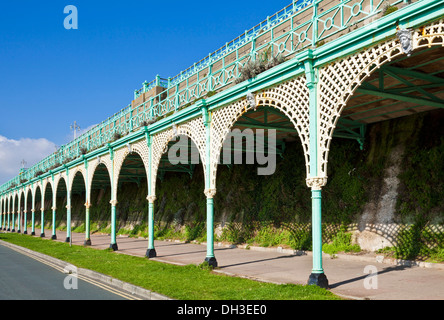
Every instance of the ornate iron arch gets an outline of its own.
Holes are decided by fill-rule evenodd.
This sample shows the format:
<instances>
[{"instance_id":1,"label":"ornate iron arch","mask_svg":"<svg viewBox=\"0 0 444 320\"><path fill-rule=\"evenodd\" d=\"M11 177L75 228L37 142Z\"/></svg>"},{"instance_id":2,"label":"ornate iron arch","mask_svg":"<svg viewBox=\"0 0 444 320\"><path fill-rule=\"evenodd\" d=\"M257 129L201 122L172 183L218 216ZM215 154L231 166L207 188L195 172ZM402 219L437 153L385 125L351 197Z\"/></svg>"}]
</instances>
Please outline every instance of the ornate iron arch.
<instances>
[{"instance_id":1,"label":"ornate iron arch","mask_svg":"<svg viewBox=\"0 0 444 320\"><path fill-rule=\"evenodd\" d=\"M256 93L254 103L247 99L243 99L214 111L212 117L211 150L211 175L212 185L215 186L217 169L223 144L229 131L240 117L248 111L260 106L269 106L277 109L288 117L297 131L302 144L305 159L307 176L309 172L309 92L306 83L306 77L303 75L289 81Z\"/></svg>"},{"instance_id":2,"label":"ornate iron arch","mask_svg":"<svg viewBox=\"0 0 444 320\"><path fill-rule=\"evenodd\" d=\"M152 196L155 196L155 190L158 170L161 158L165 152L169 142L176 136L183 135L191 139L198 149L202 164L205 178L207 180L206 155L206 129L202 117L198 117L186 123L181 124L174 128L170 128L157 134L152 137L152 154L151 177L151 188Z\"/></svg>"},{"instance_id":3,"label":"ornate iron arch","mask_svg":"<svg viewBox=\"0 0 444 320\"><path fill-rule=\"evenodd\" d=\"M318 87L319 100L318 122L319 126L318 131L318 176L323 179L322 184L325 185L327 177L327 169L328 155L334 129L341 114L348 101L363 81L384 64L391 61L395 58L406 54L403 49L403 45L397 36L386 41L379 43L372 47L350 56L345 57L320 69ZM424 27L420 27L414 30L412 37L411 50L416 50L420 48L435 46L444 46L444 20L442 19Z\"/></svg>"}]
</instances>

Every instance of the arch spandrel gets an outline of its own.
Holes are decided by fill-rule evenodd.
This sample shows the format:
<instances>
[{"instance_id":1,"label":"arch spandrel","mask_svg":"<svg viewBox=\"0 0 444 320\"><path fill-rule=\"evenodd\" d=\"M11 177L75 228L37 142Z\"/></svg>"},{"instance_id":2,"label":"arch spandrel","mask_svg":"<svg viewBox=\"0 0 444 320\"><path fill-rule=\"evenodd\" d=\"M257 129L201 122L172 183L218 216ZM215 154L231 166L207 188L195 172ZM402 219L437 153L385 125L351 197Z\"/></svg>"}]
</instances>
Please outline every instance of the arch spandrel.
<instances>
[{"instance_id":1,"label":"arch spandrel","mask_svg":"<svg viewBox=\"0 0 444 320\"><path fill-rule=\"evenodd\" d=\"M181 135L186 136L192 140L198 149L202 164L205 180L207 176L206 171L206 128L203 122L203 117L199 117L179 125L174 129L170 128L152 136L152 158L151 181L152 196L155 194L156 181L158 169L162 155L165 153L169 142L175 137Z\"/></svg>"},{"instance_id":2,"label":"arch spandrel","mask_svg":"<svg viewBox=\"0 0 444 320\"><path fill-rule=\"evenodd\" d=\"M78 172L80 172L82 176L85 183L85 188L87 187L86 176L86 169L84 165L84 163L73 168L70 168L69 173L69 187L68 185L69 190L72 190L73 182L75 177Z\"/></svg>"},{"instance_id":3,"label":"arch spandrel","mask_svg":"<svg viewBox=\"0 0 444 320\"><path fill-rule=\"evenodd\" d=\"M319 69L318 95L319 108L318 115L318 166L319 178L323 178L326 182L328 155L332 136L338 120L344 108L351 97L359 86L375 71L385 64L400 56L406 55L397 36L394 37L365 50L337 61ZM420 48L435 46L444 46L444 18L429 25L415 29L412 35L412 50L414 51Z\"/></svg>"},{"instance_id":4,"label":"arch spandrel","mask_svg":"<svg viewBox=\"0 0 444 320\"><path fill-rule=\"evenodd\" d=\"M109 154L107 154L102 156L94 158L88 161L88 166L87 197L87 201L90 202L91 190L91 188L95 172L98 166L101 164L105 165L107 169L109 176L110 182L112 178L111 174L113 163L111 159Z\"/></svg>"},{"instance_id":5,"label":"arch spandrel","mask_svg":"<svg viewBox=\"0 0 444 320\"><path fill-rule=\"evenodd\" d=\"M114 152L114 175L113 179L114 185L114 199L117 199L117 188L119 176L124 162L128 155L132 153L137 153L142 159L147 176L147 183L149 183L148 179L149 165L149 148L146 139L142 139L128 146L125 146L119 149Z\"/></svg>"},{"instance_id":6,"label":"arch spandrel","mask_svg":"<svg viewBox=\"0 0 444 320\"><path fill-rule=\"evenodd\" d=\"M68 178L66 172L67 171L62 171L54 176L54 192L56 195L57 197L57 190L61 179L62 181L62 178L65 182L66 184ZM68 186L67 187L68 189Z\"/></svg>"},{"instance_id":7,"label":"arch spandrel","mask_svg":"<svg viewBox=\"0 0 444 320\"><path fill-rule=\"evenodd\" d=\"M309 172L309 92L306 83L306 77L303 75L271 88L255 93L255 107L264 106L274 107L288 117L297 131L302 144L305 159L307 176ZM223 144L230 130L241 116L248 111L255 108L246 99L242 99L225 107L215 110L212 115L211 146L211 152L212 156L211 163L211 175L212 185L215 186L217 169Z\"/></svg>"}]
</instances>

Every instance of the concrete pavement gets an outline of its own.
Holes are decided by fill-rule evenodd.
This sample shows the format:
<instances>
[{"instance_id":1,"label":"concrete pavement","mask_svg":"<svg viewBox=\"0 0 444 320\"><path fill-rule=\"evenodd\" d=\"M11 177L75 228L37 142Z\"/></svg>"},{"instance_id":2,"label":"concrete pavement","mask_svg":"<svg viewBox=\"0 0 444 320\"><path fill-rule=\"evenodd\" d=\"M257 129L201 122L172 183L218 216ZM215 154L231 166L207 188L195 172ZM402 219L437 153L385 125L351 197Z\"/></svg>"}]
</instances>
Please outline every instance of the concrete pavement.
<instances>
[{"instance_id":1,"label":"concrete pavement","mask_svg":"<svg viewBox=\"0 0 444 320\"><path fill-rule=\"evenodd\" d=\"M349 255L341 254L335 258L325 255L323 261L324 270L329 282L330 289L334 294L353 299L392 300L444 300L444 264L429 264L418 266L404 260L401 265L373 254ZM259 248L242 249L235 246L227 246L215 244L215 254L218 264L217 272L269 282L280 283L306 284L312 267L312 260L311 253L297 253L291 250L283 250ZM204 261L206 253L206 246L202 244L184 243L169 241L155 241L157 256L153 260L182 265L191 264L199 264ZM145 256L148 243L146 239L139 239L117 236L118 253L140 256ZM104 249L109 247L110 241L110 235L93 235L91 236L92 248ZM84 239L84 234L72 233L72 244L83 245ZM57 241L65 241L66 233L62 231L57 231ZM45 230L46 238L50 240L51 230ZM40 231L36 230L36 236L40 236Z\"/></svg>"}]
</instances>

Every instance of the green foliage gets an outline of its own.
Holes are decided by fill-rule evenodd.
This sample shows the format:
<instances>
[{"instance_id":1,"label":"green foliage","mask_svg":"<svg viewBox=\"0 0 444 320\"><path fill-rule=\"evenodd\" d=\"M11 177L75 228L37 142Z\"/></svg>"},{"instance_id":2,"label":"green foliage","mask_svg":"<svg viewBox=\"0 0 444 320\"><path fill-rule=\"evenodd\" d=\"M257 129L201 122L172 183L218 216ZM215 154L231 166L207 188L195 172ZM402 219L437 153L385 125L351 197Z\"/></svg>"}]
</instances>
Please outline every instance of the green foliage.
<instances>
[{"instance_id":1,"label":"green foliage","mask_svg":"<svg viewBox=\"0 0 444 320\"><path fill-rule=\"evenodd\" d=\"M287 230L277 229L271 225L264 225L256 234L250 241L253 243L259 243L262 247L278 246L285 245L290 246L294 245L293 244L291 232Z\"/></svg>"},{"instance_id":2,"label":"green foliage","mask_svg":"<svg viewBox=\"0 0 444 320\"><path fill-rule=\"evenodd\" d=\"M400 258L422 258L442 256L443 239L442 232L430 229L432 225L442 225L444 221L444 203L442 199L444 187L444 113L440 110L369 125L364 150L360 150L357 141L334 138L330 147L328 167L328 182L322 191L323 243L332 242L337 232L337 226L356 223L361 216L364 206L374 195L379 193L388 161L396 146L404 146L397 205L394 222L409 225L399 235L393 254ZM236 244L253 244L259 246L287 246L300 250L311 250L311 194L306 185L305 161L300 141L286 142L283 157L277 157L276 170L272 176L257 176L257 164L245 164L228 166L220 164L217 169L217 192L214 199L215 223L222 222L226 226L216 241L224 241ZM156 187L155 222L155 237L159 239L178 239L184 241L206 241L206 199L203 191L205 187L202 165L196 165L192 174L167 172L163 176L160 172ZM133 236L147 236L147 184L145 179L141 179L139 184L125 183L119 185L117 213L118 233ZM111 190L109 185L104 185L102 190L92 188L90 213L91 221L91 232L110 233ZM85 194L73 194L72 211L73 231L84 232L84 204ZM57 198L57 229L66 229L66 197ZM45 212L46 226L51 225L51 209ZM264 60L268 59L270 52L264 51Z\"/></svg>"},{"instance_id":3,"label":"green foliage","mask_svg":"<svg viewBox=\"0 0 444 320\"><path fill-rule=\"evenodd\" d=\"M434 262L443 263L444 261L444 247L439 247L441 248L435 248L435 249L431 251L429 260L430 262Z\"/></svg>"},{"instance_id":4,"label":"green foliage","mask_svg":"<svg viewBox=\"0 0 444 320\"><path fill-rule=\"evenodd\" d=\"M328 244L324 244L322 250L326 253L331 254L335 254L339 252L360 252L361 250L358 244L351 244L351 238L352 234L350 233L346 233L345 231L341 230L336 235L332 242Z\"/></svg>"},{"instance_id":5,"label":"green foliage","mask_svg":"<svg viewBox=\"0 0 444 320\"><path fill-rule=\"evenodd\" d=\"M235 80L235 83L240 83L246 80L253 78L263 72L280 64L286 60L282 55L278 55L274 56L271 51L271 47L269 47L261 53L255 60L250 60L241 68L240 72L241 76Z\"/></svg>"},{"instance_id":6,"label":"green foliage","mask_svg":"<svg viewBox=\"0 0 444 320\"><path fill-rule=\"evenodd\" d=\"M398 7L396 6L388 6L384 9L383 16L385 16L398 10Z\"/></svg>"}]
</instances>

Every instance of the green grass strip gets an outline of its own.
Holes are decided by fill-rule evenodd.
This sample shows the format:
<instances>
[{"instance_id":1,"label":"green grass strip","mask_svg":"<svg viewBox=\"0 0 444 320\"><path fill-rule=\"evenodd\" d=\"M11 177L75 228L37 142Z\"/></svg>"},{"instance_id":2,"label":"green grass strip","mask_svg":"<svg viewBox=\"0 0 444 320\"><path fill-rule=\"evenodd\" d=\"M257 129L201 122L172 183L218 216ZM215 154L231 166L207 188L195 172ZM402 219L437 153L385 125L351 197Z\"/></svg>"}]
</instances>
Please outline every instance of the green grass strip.
<instances>
[{"instance_id":1,"label":"green grass strip","mask_svg":"<svg viewBox=\"0 0 444 320\"><path fill-rule=\"evenodd\" d=\"M0 239L56 258L65 261L78 267L93 270L178 300L334 300L341 299L329 291L315 286L287 284L282 285L260 282L247 279L216 274L205 268L195 265L180 266L149 260L144 257L139 257L121 254L108 250L101 250L75 245L70 246L66 243L52 241L20 234L6 233L0 235Z\"/></svg>"}]
</instances>

